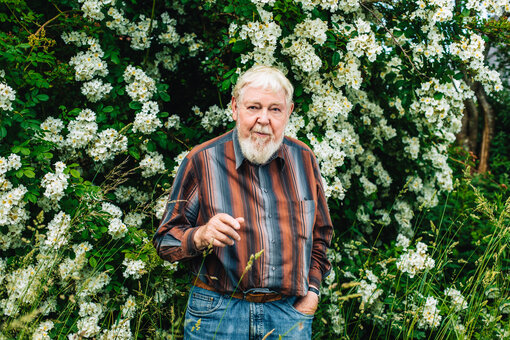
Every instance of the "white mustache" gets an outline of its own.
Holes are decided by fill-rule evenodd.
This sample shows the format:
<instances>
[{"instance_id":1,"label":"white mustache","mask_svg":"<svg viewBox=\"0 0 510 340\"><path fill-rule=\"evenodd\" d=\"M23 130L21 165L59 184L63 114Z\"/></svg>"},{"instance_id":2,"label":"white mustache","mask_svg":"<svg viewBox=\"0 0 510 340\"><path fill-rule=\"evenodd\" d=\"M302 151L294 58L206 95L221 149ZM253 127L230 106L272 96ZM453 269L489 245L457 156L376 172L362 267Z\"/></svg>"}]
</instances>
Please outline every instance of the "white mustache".
<instances>
[{"instance_id":1,"label":"white mustache","mask_svg":"<svg viewBox=\"0 0 510 340\"><path fill-rule=\"evenodd\" d=\"M252 132L268 134L272 136L272 131L270 127L266 125L267 126L257 125L253 127Z\"/></svg>"}]
</instances>

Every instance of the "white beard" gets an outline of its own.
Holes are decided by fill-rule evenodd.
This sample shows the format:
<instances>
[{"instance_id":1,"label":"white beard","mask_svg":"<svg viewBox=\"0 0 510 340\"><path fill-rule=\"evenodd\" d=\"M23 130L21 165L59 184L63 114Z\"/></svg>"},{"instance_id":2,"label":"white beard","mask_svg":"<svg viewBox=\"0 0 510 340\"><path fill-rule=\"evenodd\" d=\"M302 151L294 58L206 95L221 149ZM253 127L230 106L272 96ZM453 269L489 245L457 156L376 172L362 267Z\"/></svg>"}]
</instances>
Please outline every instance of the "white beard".
<instances>
[{"instance_id":1,"label":"white beard","mask_svg":"<svg viewBox=\"0 0 510 340\"><path fill-rule=\"evenodd\" d=\"M258 132L270 134L267 140L265 139L250 136L246 138L241 137L239 127L237 130L238 138L242 153L246 159L255 164L265 164L277 151L281 145L283 140L283 133L279 140L274 140L274 136L269 126L262 126L257 124L252 130L252 132Z\"/></svg>"}]
</instances>

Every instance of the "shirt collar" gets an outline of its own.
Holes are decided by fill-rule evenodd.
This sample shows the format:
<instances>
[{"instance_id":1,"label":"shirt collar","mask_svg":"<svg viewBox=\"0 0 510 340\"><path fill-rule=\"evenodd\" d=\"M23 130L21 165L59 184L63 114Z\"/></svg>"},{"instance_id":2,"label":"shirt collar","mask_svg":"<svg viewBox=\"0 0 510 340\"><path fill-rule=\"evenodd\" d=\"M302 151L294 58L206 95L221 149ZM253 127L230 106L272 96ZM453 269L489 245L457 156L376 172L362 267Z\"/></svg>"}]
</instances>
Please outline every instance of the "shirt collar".
<instances>
[{"instance_id":1,"label":"shirt collar","mask_svg":"<svg viewBox=\"0 0 510 340\"><path fill-rule=\"evenodd\" d=\"M238 137L237 128L236 126L232 131L233 136L232 137L233 141L233 145L236 162L236 171L242 165L244 161L249 162L244 156L241 150ZM276 159L279 165L281 171L285 164L285 153L286 145L283 141L279 149L270 159L266 164L267 164Z\"/></svg>"}]
</instances>

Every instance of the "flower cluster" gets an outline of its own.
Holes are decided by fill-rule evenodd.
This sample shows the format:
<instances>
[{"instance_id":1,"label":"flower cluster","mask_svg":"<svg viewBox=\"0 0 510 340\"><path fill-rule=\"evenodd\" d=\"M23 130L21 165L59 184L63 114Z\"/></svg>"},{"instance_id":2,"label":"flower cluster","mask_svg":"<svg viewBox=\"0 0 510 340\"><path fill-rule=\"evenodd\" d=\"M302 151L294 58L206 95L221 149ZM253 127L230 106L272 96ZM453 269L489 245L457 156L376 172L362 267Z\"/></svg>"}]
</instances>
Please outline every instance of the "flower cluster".
<instances>
[{"instance_id":1,"label":"flower cluster","mask_svg":"<svg viewBox=\"0 0 510 340\"><path fill-rule=\"evenodd\" d=\"M438 301L433 297L428 296L426 300L424 305L421 311L421 316L418 320L417 326L424 329L435 328L439 326L442 318L440 311L437 307Z\"/></svg>"},{"instance_id":2,"label":"flower cluster","mask_svg":"<svg viewBox=\"0 0 510 340\"><path fill-rule=\"evenodd\" d=\"M350 31L351 33L353 29L357 34L352 37L348 42L346 47L347 51L351 52L357 57L366 56L369 61L373 62L382 51L382 46L377 42L374 34L371 29L370 23L360 18L358 18L355 23L355 30L353 26Z\"/></svg>"},{"instance_id":3,"label":"flower cluster","mask_svg":"<svg viewBox=\"0 0 510 340\"><path fill-rule=\"evenodd\" d=\"M82 302L80 306L79 314L80 318L77 322L78 333L82 337L92 337L100 333L101 329L99 325L99 320L104 314L103 310L102 305L98 303L88 302Z\"/></svg>"},{"instance_id":4,"label":"flower cluster","mask_svg":"<svg viewBox=\"0 0 510 340\"><path fill-rule=\"evenodd\" d=\"M82 4L81 10L83 11L83 17L93 20L103 20L105 16L102 12L103 7L110 4L116 0L78 0L78 2Z\"/></svg>"},{"instance_id":5,"label":"flower cluster","mask_svg":"<svg viewBox=\"0 0 510 340\"><path fill-rule=\"evenodd\" d=\"M122 135L116 130L112 128L109 128L97 134L95 138L91 143L90 147L87 151L94 161L103 163L107 161L111 160L119 153L126 151L127 147L128 141L126 136Z\"/></svg>"},{"instance_id":6,"label":"flower cluster","mask_svg":"<svg viewBox=\"0 0 510 340\"><path fill-rule=\"evenodd\" d=\"M15 99L16 91L11 88L11 87L4 83L0 83L0 109L7 111L10 111L14 108L12 108L12 103Z\"/></svg>"},{"instance_id":7,"label":"flower cluster","mask_svg":"<svg viewBox=\"0 0 510 340\"><path fill-rule=\"evenodd\" d=\"M132 277L133 279L137 279L141 278L141 275L145 273L145 263L141 260L136 260L125 258L122 264L126 267L123 273L123 276L127 278Z\"/></svg>"},{"instance_id":8,"label":"flower cluster","mask_svg":"<svg viewBox=\"0 0 510 340\"><path fill-rule=\"evenodd\" d=\"M21 157L15 154L11 154L8 158L0 157L0 225L3 229L0 233L0 249L5 250L21 246L20 238L22 233L25 228L25 223L29 216L28 212L25 207L26 203L24 197L28 190L25 186L21 185L14 187L12 183L5 177L8 171L21 169Z\"/></svg>"},{"instance_id":9,"label":"flower cluster","mask_svg":"<svg viewBox=\"0 0 510 340\"><path fill-rule=\"evenodd\" d=\"M166 169L164 161L162 155L157 152L148 152L140 162L140 167L142 170L141 175L144 177L150 177L155 175L159 173L163 173Z\"/></svg>"},{"instance_id":10,"label":"flower cluster","mask_svg":"<svg viewBox=\"0 0 510 340\"><path fill-rule=\"evenodd\" d=\"M75 72L75 79L78 81L92 80L96 76L106 76L108 72L107 64L101 60L104 54L104 53L100 47L98 41L90 37L87 42L90 46L87 51L81 51L75 56L73 56L69 62L69 65L74 66Z\"/></svg>"},{"instance_id":11,"label":"flower cluster","mask_svg":"<svg viewBox=\"0 0 510 340\"><path fill-rule=\"evenodd\" d=\"M142 70L129 65L125 70L124 75L124 79L128 84L126 87L126 91L133 101L145 102L149 100L156 91L155 82L154 80L145 74Z\"/></svg>"},{"instance_id":12,"label":"flower cluster","mask_svg":"<svg viewBox=\"0 0 510 340\"><path fill-rule=\"evenodd\" d=\"M157 116L159 109L157 102L152 101L148 101L144 103L140 112L136 114L135 119L133 125L133 132L140 132L144 134L149 134L155 131L162 126L162 122Z\"/></svg>"},{"instance_id":13,"label":"flower cluster","mask_svg":"<svg viewBox=\"0 0 510 340\"><path fill-rule=\"evenodd\" d=\"M86 147L90 141L94 138L98 128L96 121L96 113L89 109L83 109L76 118L76 119L69 122L67 129L69 132L65 139L64 144L74 149L78 149Z\"/></svg>"},{"instance_id":14,"label":"flower cluster","mask_svg":"<svg viewBox=\"0 0 510 340\"><path fill-rule=\"evenodd\" d=\"M370 305L374 303L383 293L382 289L378 288L378 284L379 280L377 276L373 274L370 270L366 270L367 280L361 279L360 284L357 288L357 293L361 295L362 303L364 305Z\"/></svg>"},{"instance_id":15,"label":"flower cluster","mask_svg":"<svg viewBox=\"0 0 510 340\"><path fill-rule=\"evenodd\" d=\"M60 133L64 127L64 122L60 119L49 116L40 126L43 131L43 139L47 141L55 144L57 148L61 148L64 144L64 138Z\"/></svg>"},{"instance_id":16,"label":"flower cluster","mask_svg":"<svg viewBox=\"0 0 510 340\"><path fill-rule=\"evenodd\" d=\"M282 32L280 26L272 20L272 14L263 10L261 7L258 10L264 22L253 21L241 26L239 30L237 24L232 23L229 29L230 36L234 38L237 33L241 39L249 39L254 47L253 51L243 56L242 62L246 64L249 60L253 60L257 63L264 64L272 64L276 62L274 55L277 47L277 41Z\"/></svg>"},{"instance_id":17,"label":"flower cluster","mask_svg":"<svg viewBox=\"0 0 510 340\"><path fill-rule=\"evenodd\" d=\"M400 256L396 263L397 269L403 272L408 274L410 278L412 278L419 273L423 271L432 269L435 265L435 261L427 253L427 245L419 241L416 246L416 250L411 249L407 249L407 251ZM401 239L400 243L403 244L409 243L406 241L402 241Z\"/></svg>"},{"instance_id":18,"label":"flower cluster","mask_svg":"<svg viewBox=\"0 0 510 340\"><path fill-rule=\"evenodd\" d=\"M55 173L48 172L43 178L41 182L41 186L45 189L44 195L48 198L53 201L59 201L65 195L64 191L68 185L68 180L70 176L64 172L66 165L62 162L55 162Z\"/></svg>"},{"instance_id":19,"label":"flower cluster","mask_svg":"<svg viewBox=\"0 0 510 340\"><path fill-rule=\"evenodd\" d=\"M35 331L32 336L32 340L49 340L52 338L49 336L49 332L53 329L54 325L55 324L51 321L43 321L45 322L41 322Z\"/></svg>"},{"instance_id":20,"label":"flower cluster","mask_svg":"<svg viewBox=\"0 0 510 340\"><path fill-rule=\"evenodd\" d=\"M48 225L48 230L44 244L49 250L56 250L67 244L69 235L68 231L71 226L71 220L69 215L63 212L59 212Z\"/></svg>"},{"instance_id":21,"label":"flower cluster","mask_svg":"<svg viewBox=\"0 0 510 340\"><path fill-rule=\"evenodd\" d=\"M137 23L131 22L126 18L125 18L122 10L118 11L115 7L110 7L107 14L114 19L106 22L106 26L114 30L119 34L129 36L131 43L131 48L135 50L143 50L149 47L151 43L149 36L149 30L151 26L151 18L147 17L143 14L139 16L139 20Z\"/></svg>"},{"instance_id":22,"label":"flower cluster","mask_svg":"<svg viewBox=\"0 0 510 340\"><path fill-rule=\"evenodd\" d=\"M111 84L105 83L100 79L94 79L90 81L82 84L81 93L86 96L89 101L94 103L99 101L109 94L113 88Z\"/></svg>"},{"instance_id":23,"label":"flower cluster","mask_svg":"<svg viewBox=\"0 0 510 340\"><path fill-rule=\"evenodd\" d=\"M443 292L446 296L450 297L451 301L451 307L454 311L458 312L468 308L468 304L466 299L465 298L461 293L461 292L453 288L448 288Z\"/></svg>"}]
</instances>

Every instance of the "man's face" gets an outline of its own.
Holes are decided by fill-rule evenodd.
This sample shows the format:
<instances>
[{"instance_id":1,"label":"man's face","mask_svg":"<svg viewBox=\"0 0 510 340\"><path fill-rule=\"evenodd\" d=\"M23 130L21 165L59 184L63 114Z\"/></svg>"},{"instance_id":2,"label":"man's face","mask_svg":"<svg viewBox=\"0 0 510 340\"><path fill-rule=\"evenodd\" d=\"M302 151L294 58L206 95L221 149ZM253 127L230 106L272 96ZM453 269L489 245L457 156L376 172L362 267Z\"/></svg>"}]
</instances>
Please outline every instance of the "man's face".
<instances>
[{"instance_id":1,"label":"man's face","mask_svg":"<svg viewBox=\"0 0 510 340\"><path fill-rule=\"evenodd\" d=\"M239 138L244 155L251 161L255 163L265 163L274 153L279 147L283 139L286 126L293 108L293 104L287 105L285 94L283 90L276 92L248 85L243 90L239 102L233 97L232 102L233 118L236 122ZM249 152L247 148L251 149Z\"/></svg>"}]
</instances>

